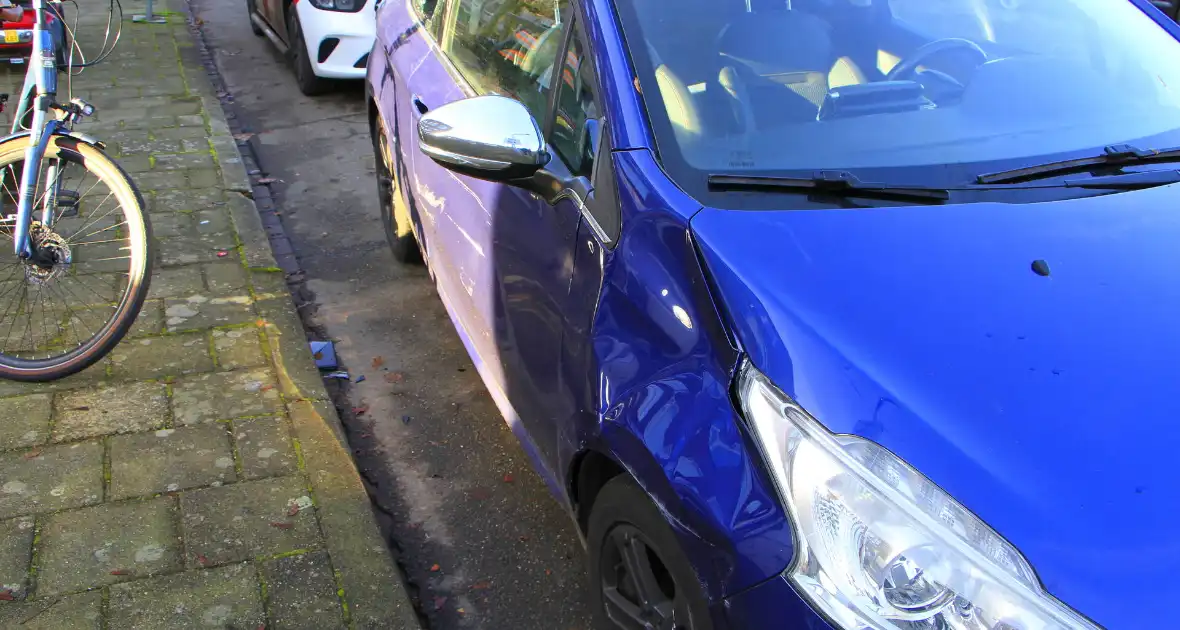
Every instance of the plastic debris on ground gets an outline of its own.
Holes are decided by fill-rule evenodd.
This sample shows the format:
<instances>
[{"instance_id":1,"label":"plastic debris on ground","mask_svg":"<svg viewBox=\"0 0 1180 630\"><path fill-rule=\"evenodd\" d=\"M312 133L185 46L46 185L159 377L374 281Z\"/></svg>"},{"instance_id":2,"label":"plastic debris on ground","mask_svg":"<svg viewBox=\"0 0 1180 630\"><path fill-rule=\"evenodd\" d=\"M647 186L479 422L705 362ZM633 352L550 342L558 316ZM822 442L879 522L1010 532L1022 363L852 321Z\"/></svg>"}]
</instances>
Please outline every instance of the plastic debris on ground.
<instances>
[{"instance_id":1,"label":"plastic debris on ground","mask_svg":"<svg viewBox=\"0 0 1180 630\"><path fill-rule=\"evenodd\" d=\"M336 355L333 342L329 341L313 341L309 343L317 368L324 370L335 370L338 366Z\"/></svg>"}]
</instances>

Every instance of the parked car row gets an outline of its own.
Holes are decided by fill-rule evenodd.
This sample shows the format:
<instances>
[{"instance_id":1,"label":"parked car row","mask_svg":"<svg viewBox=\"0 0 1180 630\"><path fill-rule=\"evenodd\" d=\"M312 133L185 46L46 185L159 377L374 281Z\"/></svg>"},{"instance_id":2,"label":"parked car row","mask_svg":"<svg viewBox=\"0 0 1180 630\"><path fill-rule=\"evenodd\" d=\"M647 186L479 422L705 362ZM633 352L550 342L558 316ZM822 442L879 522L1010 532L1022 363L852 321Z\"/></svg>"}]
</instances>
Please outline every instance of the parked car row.
<instances>
[{"instance_id":1,"label":"parked car row","mask_svg":"<svg viewBox=\"0 0 1180 630\"><path fill-rule=\"evenodd\" d=\"M1180 35L1174 3L1127 0L387 0L376 11L375 41L364 64L356 47L339 63L364 69L383 223L396 261L424 263L491 396L558 500L572 515L587 548L595 628L810 628L896 630L1133 629L1167 627L1180 587L1171 577L1180 555L1170 538L1180 511L1180 486L1172 459L1180 406L1175 390L1180 304ZM320 37L343 39L344 25L311 29L323 6L266 0L251 16L258 28L305 59L334 59Z\"/></svg>"}]
</instances>

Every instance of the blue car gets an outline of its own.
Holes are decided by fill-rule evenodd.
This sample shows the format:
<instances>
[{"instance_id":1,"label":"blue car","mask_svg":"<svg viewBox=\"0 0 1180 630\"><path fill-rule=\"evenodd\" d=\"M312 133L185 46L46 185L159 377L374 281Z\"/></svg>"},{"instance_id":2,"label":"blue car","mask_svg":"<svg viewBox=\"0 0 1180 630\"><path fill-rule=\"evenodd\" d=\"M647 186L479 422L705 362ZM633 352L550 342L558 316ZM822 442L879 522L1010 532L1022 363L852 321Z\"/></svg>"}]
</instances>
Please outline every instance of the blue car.
<instances>
[{"instance_id":1,"label":"blue car","mask_svg":"<svg viewBox=\"0 0 1180 630\"><path fill-rule=\"evenodd\" d=\"M384 225L396 260L425 262L457 330L502 414L585 538L596 629L808 628L902 630L1162 629L1175 627L1180 591L1180 470L1175 462L1180 412L1180 30L1148 0L384 0L368 68L367 93Z\"/></svg>"}]
</instances>

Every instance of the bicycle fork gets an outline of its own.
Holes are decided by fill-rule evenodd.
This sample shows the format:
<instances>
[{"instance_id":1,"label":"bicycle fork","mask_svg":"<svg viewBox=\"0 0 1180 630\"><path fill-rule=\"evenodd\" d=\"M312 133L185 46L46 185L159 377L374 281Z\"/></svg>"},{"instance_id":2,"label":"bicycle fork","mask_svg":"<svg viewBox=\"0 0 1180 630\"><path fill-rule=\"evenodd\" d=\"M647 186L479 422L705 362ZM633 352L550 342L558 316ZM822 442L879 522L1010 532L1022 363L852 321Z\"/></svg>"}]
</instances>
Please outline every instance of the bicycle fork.
<instances>
[{"instance_id":1,"label":"bicycle fork","mask_svg":"<svg viewBox=\"0 0 1180 630\"><path fill-rule=\"evenodd\" d=\"M36 202L36 193L42 159L49 141L60 130L61 124L57 119L46 120L56 95L57 81L57 68L53 48L53 37L51 32L38 28L34 32L36 38L30 60L30 72L36 73L37 94L35 98L28 147L25 152L24 167L21 176L16 223L14 227L14 250L19 258L26 260L33 256L30 232L33 207ZM52 165L48 189L55 188L57 165ZM38 26L42 18L38 12ZM53 219L49 213L46 218Z\"/></svg>"}]
</instances>

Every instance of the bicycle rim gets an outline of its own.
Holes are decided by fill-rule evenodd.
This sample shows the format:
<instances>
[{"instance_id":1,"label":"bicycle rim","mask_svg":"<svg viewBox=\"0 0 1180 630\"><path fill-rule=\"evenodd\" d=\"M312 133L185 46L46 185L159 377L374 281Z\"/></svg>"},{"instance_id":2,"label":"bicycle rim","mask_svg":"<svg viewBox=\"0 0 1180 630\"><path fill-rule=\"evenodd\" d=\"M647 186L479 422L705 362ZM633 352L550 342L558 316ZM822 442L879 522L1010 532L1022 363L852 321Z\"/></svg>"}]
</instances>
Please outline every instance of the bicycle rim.
<instances>
[{"instance_id":1,"label":"bicycle rim","mask_svg":"<svg viewBox=\"0 0 1180 630\"><path fill-rule=\"evenodd\" d=\"M125 172L97 148L73 138L57 135L50 140L41 168L30 232L36 254L33 261L20 260L12 251L12 233L18 196L14 178L23 165L27 135L0 142L0 281L0 377L16 380L41 381L58 379L81 370L102 358L130 330L146 296L150 274L150 226L144 213L142 198ZM46 194L52 187L59 196L49 224L43 210ZM51 164L57 163L57 175L51 182L48 171Z\"/></svg>"}]
</instances>

